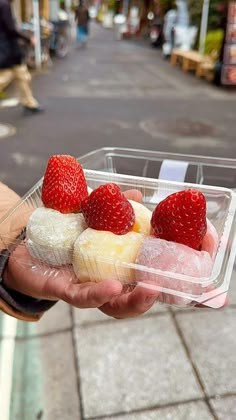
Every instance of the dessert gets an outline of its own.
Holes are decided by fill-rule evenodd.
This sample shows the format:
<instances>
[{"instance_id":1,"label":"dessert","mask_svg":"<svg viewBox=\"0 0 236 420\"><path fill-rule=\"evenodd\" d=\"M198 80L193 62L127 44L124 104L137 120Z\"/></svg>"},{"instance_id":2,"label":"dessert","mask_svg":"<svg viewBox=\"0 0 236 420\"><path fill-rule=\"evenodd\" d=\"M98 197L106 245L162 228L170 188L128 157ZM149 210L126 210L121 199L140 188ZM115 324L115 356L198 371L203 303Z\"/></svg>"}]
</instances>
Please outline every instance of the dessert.
<instances>
[{"instance_id":1,"label":"dessert","mask_svg":"<svg viewBox=\"0 0 236 420\"><path fill-rule=\"evenodd\" d=\"M207 231L206 212L206 201L204 195L199 191L192 189L187 189L168 196L156 206L152 216L151 223L154 235L159 238L184 244L198 250Z\"/></svg>"},{"instance_id":2,"label":"dessert","mask_svg":"<svg viewBox=\"0 0 236 420\"><path fill-rule=\"evenodd\" d=\"M129 268L122 266L122 262L128 264L134 262L139 248L144 237L139 233L131 231L135 225L135 211L131 204L122 193L118 185L111 183L107 183L95 189L90 195L82 204L82 212L89 228L84 231L78 238L74 244L73 263L74 272L79 278L79 282L92 281L98 282L107 279L116 279L132 281L133 271Z\"/></svg>"},{"instance_id":3,"label":"dessert","mask_svg":"<svg viewBox=\"0 0 236 420\"><path fill-rule=\"evenodd\" d=\"M26 232L26 243L30 254L47 264L55 266L71 264L79 282L98 282L110 279L117 279L124 283L137 282L145 287L159 288L160 292L160 299L172 303L186 303L186 298L180 293L195 296L206 290L208 279L211 274L219 240L216 229L206 217L206 199L200 191L190 188L171 194L158 204L153 212L140 203L127 199L116 183L106 183L91 191L87 185L83 171L76 159L70 156L52 156L49 160L42 187L42 199L44 206L34 211L29 220Z\"/></svg>"},{"instance_id":4,"label":"dessert","mask_svg":"<svg viewBox=\"0 0 236 420\"><path fill-rule=\"evenodd\" d=\"M110 231L118 235L122 235L132 230L135 220L135 215L133 207L121 191L118 185L111 183L107 183L96 188L82 203L82 212L88 226L94 229L99 230Z\"/></svg>"},{"instance_id":5,"label":"dessert","mask_svg":"<svg viewBox=\"0 0 236 420\"><path fill-rule=\"evenodd\" d=\"M117 279L117 280L130 282L134 280L134 270L126 265L130 263L134 263L139 249L143 240L143 236L139 233L133 232L129 232L123 235L118 235L108 231L97 230L90 228L88 228L78 237L74 244L73 263L73 269L80 282L92 281L97 282L110 279Z\"/></svg>"},{"instance_id":6,"label":"dessert","mask_svg":"<svg viewBox=\"0 0 236 420\"><path fill-rule=\"evenodd\" d=\"M151 227L150 223L152 215L152 212L146 207L142 204L131 200L129 200L134 210L135 216L135 222L133 227L133 231L147 235L149 235Z\"/></svg>"},{"instance_id":7,"label":"dessert","mask_svg":"<svg viewBox=\"0 0 236 420\"><path fill-rule=\"evenodd\" d=\"M206 251L209 253L213 260L214 260L216 255L219 243L219 239L217 231L213 224L207 218L207 231L202 241L201 248L202 251Z\"/></svg>"},{"instance_id":8,"label":"dessert","mask_svg":"<svg viewBox=\"0 0 236 420\"><path fill-rule=\"evenodd\" d=\"M199 279L209 277L212 271L213 265L213 261L209 253L205 251L199 251L182 244L153 237L146 237L142 243L135 262L142 266L155 269L160 270L160 275L143 270L136 270L136 281L144 283L153 284L164 288L178 290L185 293L196 294L200 293ZM170 303L180 303L182 298L174 296L165 296L165 303L167 298ZM174 277L173 273L180 274L186 276L183 280ZM193 283L191 277L197 278L198 282Z\"/></svg>"},{"instance_id":9,"label":"dessert","mask_svg":"<svg viewBox=\"0 0 236 420\"><path fill-rule=\"evenodd\" d=\"M40 207L33 212L29 219L26 231L26 245L29 252L32 256L37 258L43 262L54 266L58 266L72 263L72 251L74 243L79 234L87 227L84 218L82 214L76 214L72 213L68 214L64 214L52 209L48 209L44 207Z\"/></svg>"},{"instance_id":10,"label":"dessert","mask_svg":"<svg viewBox=\"0 0 236 420\"><path fill-rule=\"evenodd\" d=\"M88 196L87 185L82 167L74 157L67 155L54 155L49 159L44 177L42 188L42 201L45 207L57 210L63 213L74 213L80 211L82 201Z\"/></svg>"},{"instance_id":11,"label":"dessert","mask_svg":"<svg viewBox=\"0 0 236 420\"><path fill-rule=\"evenodd\" d=\"M153 237L149 236L144 239L137 256L136 263L142 266L158 270L159 274L153 273L144 269L136 269L136 280L139 282L156 285L161 292L162 288L175 290L193 295L196 294L201 294L201 288L205 284L204 279L206 280L211 274L213 266L213 261L217 250L218 242L218 235L213 225L206 218L206 206L205 197L199 191L188 189L170 195L157 205L153 213L151 222L152 226ZM165 294L161 294L159 299L172 304L186 304L186 298L175 296L165 290ZM180 280L175 274L185 276ZM196 278L196 283L191 279ZM198 284L202 279L202 285Z\"/></svg>"}]
</instances>

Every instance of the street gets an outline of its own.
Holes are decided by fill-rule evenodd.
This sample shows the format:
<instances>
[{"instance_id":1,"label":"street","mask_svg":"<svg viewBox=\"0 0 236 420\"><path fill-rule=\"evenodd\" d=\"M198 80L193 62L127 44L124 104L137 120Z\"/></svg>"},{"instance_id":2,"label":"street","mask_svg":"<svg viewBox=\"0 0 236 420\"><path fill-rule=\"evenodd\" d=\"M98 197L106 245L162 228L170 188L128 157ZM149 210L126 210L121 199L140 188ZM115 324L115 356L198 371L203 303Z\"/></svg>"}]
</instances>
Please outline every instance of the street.
<instances>
[{"instance_id":1,"label":"street","mask_svg":"<svg viewBox=\"0 0 236 420\"><path fill-rule=\"evenodd\" d=\"M146 314L136 319L118 320L107 317L97 310L75 310L60 302L35 325L18 321L10 420L109 420L236 420L236 361L235 357L236 339L236 277L233 273L228 307L222 310L198 309L176 309L157 304ZM160 51L134 41L116 41L113 31L93 23L87 49L76 49L73 39L69 56L63 60L55 60L53 67L34 77L33 84L35 94L46 110L43 115L23 116L20 106L0 109L0 123L13 126L12 136L0 138L0 179L22 195L43 175L48 157L53 154L70 154L78 157L88 152L105 146L124 147L196 155L236 158L236 92L216 87L204 80L199 80L192 74L184 74L180 68L171 66L169 62L161 57Z\"/></svg>"},{"instance_id":2,"label":"street","mask_svg":"<svg viewBox=\"0 0 236 420\"><path fill-rule=\"evenodd\" d=\"M171 68L170 63L161 58L160 51L126 41L117 42L112 31L103 29L94 24L87 49L77 50L73 43L69 56L64 60L56 60L53 67L45 74L35 77L33 85L35 93L46 109L45 114L29 118L23 117L20 107L0 109L1 123L10 124L16 129L16 135L1 139L1 178L22 194L37 181L44 171L46 159L53 153L67 153L79 156L92 150L105 146L118 146L212 156L236 157L235 132L235 108L236 92L217 88L203 80L199 80L190 74L183 74L180 68Z\"/></svg>"}]
</instances>

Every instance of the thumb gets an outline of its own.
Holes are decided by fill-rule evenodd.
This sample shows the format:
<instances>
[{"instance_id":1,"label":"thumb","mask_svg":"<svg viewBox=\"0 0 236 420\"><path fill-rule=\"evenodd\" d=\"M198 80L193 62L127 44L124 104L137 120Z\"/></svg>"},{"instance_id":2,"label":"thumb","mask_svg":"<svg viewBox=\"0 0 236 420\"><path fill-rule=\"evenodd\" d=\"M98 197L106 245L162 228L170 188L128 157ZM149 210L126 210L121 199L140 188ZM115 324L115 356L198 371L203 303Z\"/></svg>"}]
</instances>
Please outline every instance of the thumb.
<instances>
[{"instance_id":1,"label":"thumb","mask_svg":"<svg viewBox=\"0 0 236 420\"><path fill-rule=\"evenodd\" d=\"M131 200L141 203L143 198L142 194L139 190L133 189L131 189L124 192L125 197L129 200Z\"/></svg>"}]
</instances>

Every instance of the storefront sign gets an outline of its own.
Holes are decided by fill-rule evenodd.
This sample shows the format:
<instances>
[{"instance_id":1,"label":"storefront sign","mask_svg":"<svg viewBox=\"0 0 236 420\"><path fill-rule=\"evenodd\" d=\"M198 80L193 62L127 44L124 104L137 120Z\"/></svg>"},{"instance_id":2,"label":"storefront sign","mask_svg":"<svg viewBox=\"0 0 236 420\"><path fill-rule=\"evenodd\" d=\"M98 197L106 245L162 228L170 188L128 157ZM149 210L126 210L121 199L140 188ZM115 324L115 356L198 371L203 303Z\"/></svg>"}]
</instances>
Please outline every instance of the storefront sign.
<instances>
[{"instance_id":1,"label":"storefront sign","mask_svg":"<svg viewBox=\"0 0 236 420\"><path fill-rule=\"evenodd\" d=\"M224 85L236 85L236 1L229 2L226 30L226 38L224 47L223 66L222 65L221 83Z\"/></svg>"}]
</instances>

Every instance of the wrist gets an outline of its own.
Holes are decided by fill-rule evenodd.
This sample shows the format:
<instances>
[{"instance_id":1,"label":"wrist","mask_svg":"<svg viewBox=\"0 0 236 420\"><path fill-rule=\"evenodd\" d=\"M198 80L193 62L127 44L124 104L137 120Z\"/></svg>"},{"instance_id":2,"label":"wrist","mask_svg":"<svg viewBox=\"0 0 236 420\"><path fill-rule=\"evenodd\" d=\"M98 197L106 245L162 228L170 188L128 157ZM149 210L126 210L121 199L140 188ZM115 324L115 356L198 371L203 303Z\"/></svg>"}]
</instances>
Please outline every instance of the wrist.
<instances>
[{"instance_id":1,"label":"wrist","mask_svg":"<svg viewBox=\"0 0 236 420\"><path fill-rule=\"evenodd\" d=\"M2 249L4 250L0 251L0 283L4 281L3 280L5 281L5 275L7 270L7 266L10 254L10 252L6 249Z\"/></svg>"}]
</instances>

